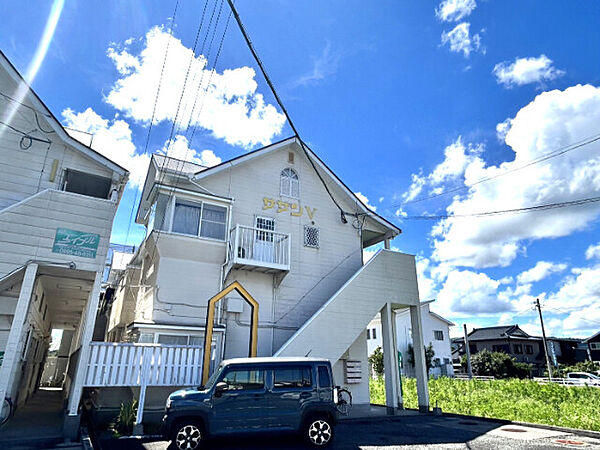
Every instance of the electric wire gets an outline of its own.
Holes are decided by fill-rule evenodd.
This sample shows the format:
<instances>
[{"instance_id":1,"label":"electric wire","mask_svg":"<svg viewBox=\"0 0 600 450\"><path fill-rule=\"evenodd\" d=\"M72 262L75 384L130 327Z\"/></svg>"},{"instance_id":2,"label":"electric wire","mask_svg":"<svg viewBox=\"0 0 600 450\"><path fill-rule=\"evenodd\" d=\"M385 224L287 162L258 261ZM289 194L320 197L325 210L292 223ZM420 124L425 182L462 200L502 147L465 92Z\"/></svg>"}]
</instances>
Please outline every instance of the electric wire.
<instances>
[{"instance_id":1,"label":"electric wire","mask_svg":"<svg viewBox=\"0 0 600 450\"><path fill-rule=\"evenodd\" d=\"M489 216L503 215L518 214L527 212L548 210L552 209L575 206L579 206L600 201L600 197L590 197L571 201L559 202L547 204L526 207L491 211L482 212L467 214L441 215L433 215L411 216L404 217L403 220L439 220L457 218L486 217Z\"/></svg>"},{"instance_id":2,"label":"electric wire","mask_svg":"<svg viewBox=\"0 0 600 450\"><path fill-rule=\"evenodd\" d=\"M545 161L555 157L580 148L600 140L600 134L596 134L588 137L576 142L551 151L522 165L491 176L485 177L467 185L465 185L450 189L440 193L407 201L401 203L389 205L392 208L400 207L409 204L421 202L464 190L477 185L515 172Z\"/></svg>"}]
</instances>

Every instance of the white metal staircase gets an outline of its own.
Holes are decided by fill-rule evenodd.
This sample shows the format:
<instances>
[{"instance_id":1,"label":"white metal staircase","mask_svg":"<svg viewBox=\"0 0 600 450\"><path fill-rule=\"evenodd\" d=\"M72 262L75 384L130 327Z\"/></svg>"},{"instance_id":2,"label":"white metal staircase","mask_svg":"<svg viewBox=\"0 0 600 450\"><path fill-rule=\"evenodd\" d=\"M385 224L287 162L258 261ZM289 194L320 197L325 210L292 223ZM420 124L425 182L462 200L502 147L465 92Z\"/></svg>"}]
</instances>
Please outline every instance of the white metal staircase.
<instances>
[{"instance_id":1,"label":"white metal staircase","mask_svg":"<svg viewBox=\"0 0 600 450\"><path fill-rule=\"evenodd\" d=\"M380 250L376 255L356 272L274 355L276 356L300 356L323 357L335 362L341 358L346 351L366 328L368 324L386 303L409 306L418 304L419 300L414 256L387 250Z\"/></svg>"}]
</instances>

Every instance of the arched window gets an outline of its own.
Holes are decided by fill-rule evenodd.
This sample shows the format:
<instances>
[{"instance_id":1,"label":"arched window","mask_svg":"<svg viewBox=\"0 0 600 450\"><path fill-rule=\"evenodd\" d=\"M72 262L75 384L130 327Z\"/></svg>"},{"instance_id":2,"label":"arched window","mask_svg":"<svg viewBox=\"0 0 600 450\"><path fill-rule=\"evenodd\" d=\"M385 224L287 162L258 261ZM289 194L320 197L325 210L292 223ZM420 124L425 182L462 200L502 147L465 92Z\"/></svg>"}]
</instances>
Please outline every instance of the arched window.
<instances>
[{"instance_id":1,"label":"arched window","mask_svg":"<svg viewBox=\"0 0 600 450\"><path fill-rule=\"evenodd\" d=\"M298 198L299 196L299 181L297 173L291 168L286 168L281 172L280 179L280 194L283 196Z\"/></svg>"}]
</instances>

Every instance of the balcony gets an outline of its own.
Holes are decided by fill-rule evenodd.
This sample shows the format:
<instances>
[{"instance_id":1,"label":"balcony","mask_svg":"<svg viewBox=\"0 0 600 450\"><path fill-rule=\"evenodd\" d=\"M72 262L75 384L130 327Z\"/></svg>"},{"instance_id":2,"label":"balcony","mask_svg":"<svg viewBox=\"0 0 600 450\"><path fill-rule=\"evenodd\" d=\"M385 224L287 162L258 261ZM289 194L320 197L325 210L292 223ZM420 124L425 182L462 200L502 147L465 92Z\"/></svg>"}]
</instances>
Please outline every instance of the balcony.
<instances>
[{"instance_id":1,"label":"balcony","mask_svg":"<svg viewBox=\"0 0 600 450\"><path fill-rule=\"evenodd\" d=\"M290 270L290 264L291 242L289 234L266 230L247 226L238 225L230 231L229 260L229 269L240 269L270 273L286 272Z\"/></svg>"}]
</instances>

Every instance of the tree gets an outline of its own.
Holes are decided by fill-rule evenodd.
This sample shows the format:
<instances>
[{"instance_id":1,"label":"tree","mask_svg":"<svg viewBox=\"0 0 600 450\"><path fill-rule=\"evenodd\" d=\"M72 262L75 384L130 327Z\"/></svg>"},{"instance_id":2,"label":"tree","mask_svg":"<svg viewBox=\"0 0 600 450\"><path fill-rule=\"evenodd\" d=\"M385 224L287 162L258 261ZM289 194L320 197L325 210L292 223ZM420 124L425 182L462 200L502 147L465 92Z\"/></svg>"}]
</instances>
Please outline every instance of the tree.
<instances>
[{"instance_id":1,"label":"tree","mask_svg":"<svg viewBox=\"0 0 600 450\"><path fill-rule=\"evenodd\" d=\"M384 373L384 356L382 350L380 346L378 346L369 357L368 359L375 373L378 377L382 377Z\"/></svg>"},{"instance_id":2,"label":"tree","mask_svg":"<svg viewBox=\"0 0 600 450\"><path fill-rule=\"evenodd\" d=\"M426 347L424 348L426 363L427 373L432 366L434 355L435 357L435 352L431 343ZM408 359L410 364L414 367L415 363L414 354L414 349L411 343L408 346L408 354L409 358Z\"/></svg>"},{"instance_id":3,"label":"tree","mask_svg":"<svg viewBox=\"0 0 600 450\"><path fill-rule=\"evenodd\" d=\"M501 352L491 352L485 349L471 356L471 364L474 375L481 376L493 376L496 378L526 378L530 376L531 368L530 364L518 362L508 354ZM466 354L462 360L462 365L466 368Z\"/></svg>"}]
</instances>

